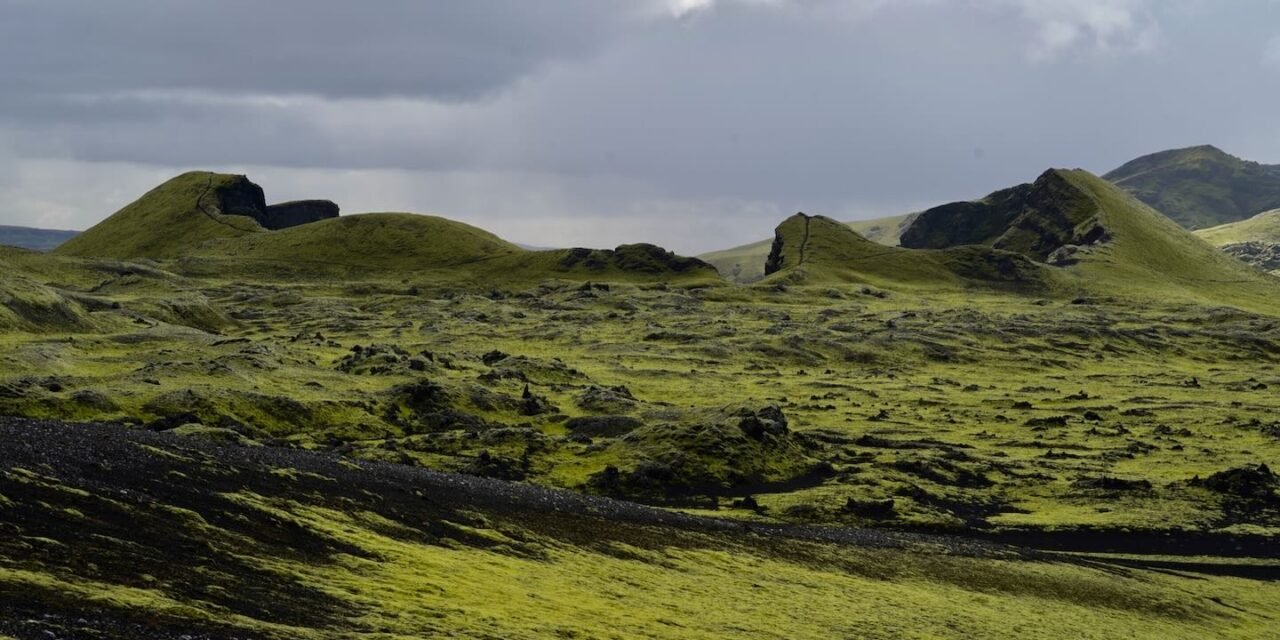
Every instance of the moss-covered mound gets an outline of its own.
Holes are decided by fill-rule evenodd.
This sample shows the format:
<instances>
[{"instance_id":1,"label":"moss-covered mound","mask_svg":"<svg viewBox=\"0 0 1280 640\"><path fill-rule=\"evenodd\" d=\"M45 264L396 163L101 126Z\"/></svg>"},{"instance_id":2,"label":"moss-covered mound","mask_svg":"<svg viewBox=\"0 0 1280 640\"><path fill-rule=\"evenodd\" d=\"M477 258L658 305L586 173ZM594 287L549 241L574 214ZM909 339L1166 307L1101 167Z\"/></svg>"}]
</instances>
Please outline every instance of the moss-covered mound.
<instances>
[{"instance_id":1,"label":"moss-covered mound","mask_svg":"<svg viewBox=\"0 0 1280 640\"><path fill-rule=\"evenodd\" d=\"M732 407L695 413L678 422L647 425L634 430L611 445L613 454L632 463L619 467L610 466L590 479L591 488L604 493L646 499L662 499L753 492L767 487L821 482L830 472L830 466L811 457L807 440L790 431L786 417L776 405L760 408Z\"/></svg>"},{"instance_id":2,"label":"moss-covered mound","mask_svg":"<svg viewBox=\"0 0 1280 640\"><path fill-rule=\"evenodd\" d=\"M762 279L765 275L765 267L772 245L772 240L763 240L758 242L704 254L698 257L714 266L723 277L734 282L749 283ZM887 246L897 246L901 235L919 213L865 220L845 222L847 226L866 239Z\"/></svg>"},{"instance_id":3,"label":"moss-covered mound","mask_svg":"<svg viewBox=\"0 0 1280 640\"><path fill-rule=\"evenodd\" d=\"M765 270L771 277L791 282L809 284L856 282L892 287L957 288L976 286L1029 291L1039 291L1048 287L1053 279L1049 270L1020 254L978 246L968 246L945 250L922 250L888 247L867 240L843 224L825 217L796 214L778 226Z\"/></svg>"},{"instance_id":4,"label":"moss-covered mound","mask_svg":"<svg viewBox=\"0 0 1280 640\"><path fill-rule=\"evenodd\" d=\"M19 331L56 333L89 331L94 329L95 325L85 308L78 302L59 291L19 275L8 273L0 277L0 331L15 330ZM0 261L0 270L5 267Z\"/></svg>"},{"instance_id":5,"label":"moss-covered mound","mask_svg":"<svg viewBox=\"0 0 1280 640\"><path fill-rule=\"evenodd\" d=\"M167 181L98 224L58 247L56 251L60 255L126 259L149 258L160 259L178 257L208 241L223 238L234 238L263 231L262 227L248 213L262 209L262 190L243 176L202 172L188 172Z\"/></svg>"},{"instance_id":6,"label":"moss-covered mound","mask_svg":"<svg viewBox=\"0 0 1280 640\"><path fill-rule=\"evenodd\" d=\"M344 216L282 230L210 243L197 252L200 257L221 259L249 270L288 271L328 273L339 271L368 272L417 271L449 267L523 253L522 249L476 227L438 217L403 213L379 213Z\"/></svg>"},{"instance_id":7,"label":"moss-covered mound","mask_svg":"<svg viewBox=\"0 0 1280 640\"><path fill-rule=\"evenodd\" d=\"M1164 151L1137 158L1102 176L1188 229L1198 229L1246 219L1260 212L1280 207L1280 165L1265 165L1240 159L1212 146L1205 145Z\"/></svg>"}]
</instances>

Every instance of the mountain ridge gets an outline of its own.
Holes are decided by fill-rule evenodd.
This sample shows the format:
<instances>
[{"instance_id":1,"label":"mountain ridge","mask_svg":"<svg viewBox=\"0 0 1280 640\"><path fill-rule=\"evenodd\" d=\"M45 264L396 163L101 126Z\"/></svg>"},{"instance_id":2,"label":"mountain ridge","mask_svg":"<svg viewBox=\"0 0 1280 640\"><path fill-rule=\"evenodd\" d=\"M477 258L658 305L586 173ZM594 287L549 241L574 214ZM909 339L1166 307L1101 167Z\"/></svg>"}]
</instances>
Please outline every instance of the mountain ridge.
<instances>
[{"instance_id":1,"label":"mountain ridge","mask_svg":"<svg viewBox=\"0 0 1280 640\"><path fill-rule=\"evenodd\" d=\"M1280 208L1280 165L1268 165L1241 159L1210 144L1164 150L1138 157L1108 172L1102 176L1186 228L1200 229L1245 219L1263 211Z\"/></svg>"}]
</instances>

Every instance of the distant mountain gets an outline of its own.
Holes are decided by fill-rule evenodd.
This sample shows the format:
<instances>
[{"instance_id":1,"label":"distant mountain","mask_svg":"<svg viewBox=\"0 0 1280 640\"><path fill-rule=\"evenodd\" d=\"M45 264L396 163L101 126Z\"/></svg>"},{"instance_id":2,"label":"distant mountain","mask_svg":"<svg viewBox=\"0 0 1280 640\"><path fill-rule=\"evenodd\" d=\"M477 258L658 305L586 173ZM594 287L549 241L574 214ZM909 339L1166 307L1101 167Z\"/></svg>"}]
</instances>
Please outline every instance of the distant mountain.
<instances>
[{"instance_id":1,"label":"distant mountain","mask_svg":"<svg viewBox=\"0 0 1280 640\"><path fill-rule=\"evenodd\" d=\"M1137 158L1102 176L1186 228L1199 229L1246 219L1263 211L1280 208L1280 165L1265 165L1240 159L1212 146L1207 145L1163 151Z\"/></svg>"},{"instance_id":2,"label":"distant mountain","mask_svg":"<svg viewBox=\"0 0 1280 640\"><path fill-rule=\"evenodd\" d=\"M715 266L724 277L732 281L743 283L753 282L764 277L764 265L769 255L773 240L763 240L758 242L703 254L700 258ZM887 246L897 246L902 231L909 226L917 214L913 213L903 215L842 223L866 239Z\"/></svg>"},{"instance_id":3,"label":"distant mountain","mask_svg":"<svg viewBox=\"0 0 1280 640\"><path fill-rule=\"evenodd\" d=\"M79 234L79 231L52 230L15 226L0 225L0 245L14 246L39 251L50 251Z\"/></svg>"}]
</instances>

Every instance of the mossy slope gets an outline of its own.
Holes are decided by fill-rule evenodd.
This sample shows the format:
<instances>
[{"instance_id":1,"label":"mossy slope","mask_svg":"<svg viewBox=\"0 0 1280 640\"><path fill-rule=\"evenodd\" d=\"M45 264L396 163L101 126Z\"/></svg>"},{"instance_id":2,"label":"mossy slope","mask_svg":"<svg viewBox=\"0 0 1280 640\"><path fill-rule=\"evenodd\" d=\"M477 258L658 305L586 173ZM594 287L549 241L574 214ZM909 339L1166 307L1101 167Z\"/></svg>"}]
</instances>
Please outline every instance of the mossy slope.
<instances>
[{"instance_id":1,"label":"mossy slope","mask_svg":"<svg viewBox=\"0 0 1280 640\"><path fill-rule=\"evenodd\" d=\"M1161 296L1178 295L1251 303L1267 295L1264 290L1271 286L1254 271L1226 255L1114 185L1083 170L1051 169L1034 182L995 192L981 201L946 204L924 212L902 236L904 246L939 249L973 245L1018 252L1034 260L1062 267L1061 272L1072 275L1076 290Z\"/></svg>"},{"instance_id":2,"label":"mossy slope","mask_svg":"<svg viewBox=\"0 0 1280 640\"><path fill-rule=\"evenodd\" d=\"M1280 207L1280 165L1265 165L1240 159L1212 146L1205 145L1164 151L1137 158L1108 173L1104 177L1187 228L1199 229L1245 219L1260 212Z\"/></svg>"},{"instance_id":3,"label":"mossy slope","mask_svg":"<svg viewBox=\"0 0 1280 640\"><path fill-rule=\"evenodd\" d=\"M1280 209L1259 214L1249 219L1196 231L1198 236L1230 255L1261 270L1275 274L1280 272Z\"/></svg>"},{"instance_id":4,"label":"mossy slope","mask_svg":"<svg viewBox=\"0 0 1280 640\"><path fill-rule=\"evenodd\" d=\"M334 268L355 270L412 271L450 267L522 253L522 249L484 230L440 217L402 213L374 213L339 217L281 230L211 242L196 253L204 257L227 259L250 270L281 268L327 271Z\"/></svg>"},{"instance_id":5,"label":"mossy slope","mask_svg":"<svg viewBox=\"0 0 1280 640\"><path fill-rule=\"evenodd\" d=\"M1208 243L1219 247L1231 244L1246 242L1257 242L1280 243L1280 208L1261 213L1248 219L1199 230L1194 233Z\"/></svg>"},{"instance_id":6,"label":"mossy slope","mask_svg":"<svg viewBox=\"0 0 1280 640\"><path fill-rule=\"evenodd\" d=\"M282 230L211 242L197 251L195 257L180 263L186 271L206 273L250 272L269 277L349 276L354 277L402 277L407 274L429 274L433 279L461 283L471 282L493 286L557 278L617 281L718 280L715 269L700 260L682 257L648 244L623 245L613 250L573 249L529 251L477 227L440 217L406 213L373 213L345 216Z\"/></svg>"},{"instance_id":7,"label":"mossy slope","mask_svg":"<svg viewBox=\"0 0 1280 640\"><path fill-rule=\"evenodd\" d=\"M195 171L182 174L162 184L93 227L58 247L56 253L69 256L127 259L153 258L160 259L181 257L207 241L223 238L235 238L263 231L262 227L250 217L234 214L245 194L261 196L261 190L243 176Z\"/></svg>"},{"instance_id":8,"label":"mossy slope","mask_svg":"<svg viewBox=\"0 0 1280 640\"><path fill-rule=\"evenodd\" d=\"M1087 562L947 539L730 523L513 484L268 448L229 446L106 426L0 421L0 503L7 535L0 536L0 633L16 637L344 639L475 638L1058 638L1266 638L1278 612L1274 582L1129 568L1101 557Z\"/></svg>"}]
</instances>

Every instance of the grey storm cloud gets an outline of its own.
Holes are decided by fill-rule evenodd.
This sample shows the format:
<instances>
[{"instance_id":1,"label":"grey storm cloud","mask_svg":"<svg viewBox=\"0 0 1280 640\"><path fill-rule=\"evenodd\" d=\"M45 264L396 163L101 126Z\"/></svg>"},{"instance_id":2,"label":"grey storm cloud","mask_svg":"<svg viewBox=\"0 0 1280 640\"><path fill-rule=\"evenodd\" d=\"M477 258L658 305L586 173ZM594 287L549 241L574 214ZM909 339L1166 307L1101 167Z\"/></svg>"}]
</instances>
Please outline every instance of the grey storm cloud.
<instances>
[{"instance_id":1,"label":"grey storm cloud","mask_svg":"<svg viewBox=\"0 0 1280 640\"><path fill-rule=\"evenodd\" d=\"M3 222L86 227L165 172L207 166L271 177L268 191L291 197L340 193L348 211L393 207L453 215L536 244L607 244L644 238L691 252L766 236L780 215L801 209L852 219L900 212L1025 181L1049 166L1081 166L1100 173L1140 153L1207 142L1260 161L1280 162L1280 56L1280 3L1269 0L763 0L400 0L370 1L0 0L0 161L15 169L0 186Z\"/></svg>"},{"instance_id":2,"label":"grey storm cloud","mask_svg":"<svg viewBox=\"0 0 1280 640\"><path fill-rule=\"evenodd\" d=\"M0 70L10 90L37 95L153 90L194 89L239 93L308 94L336 97L403 95L449 100L470 100L501 88L551 60L586 55L614 37L631 22L635 12L609 0L469 0L463 1L379 0L368 2L296 0L220 0L214 3L189 0L7 0L0 4Z\"/></svg>"}]
</instances>

